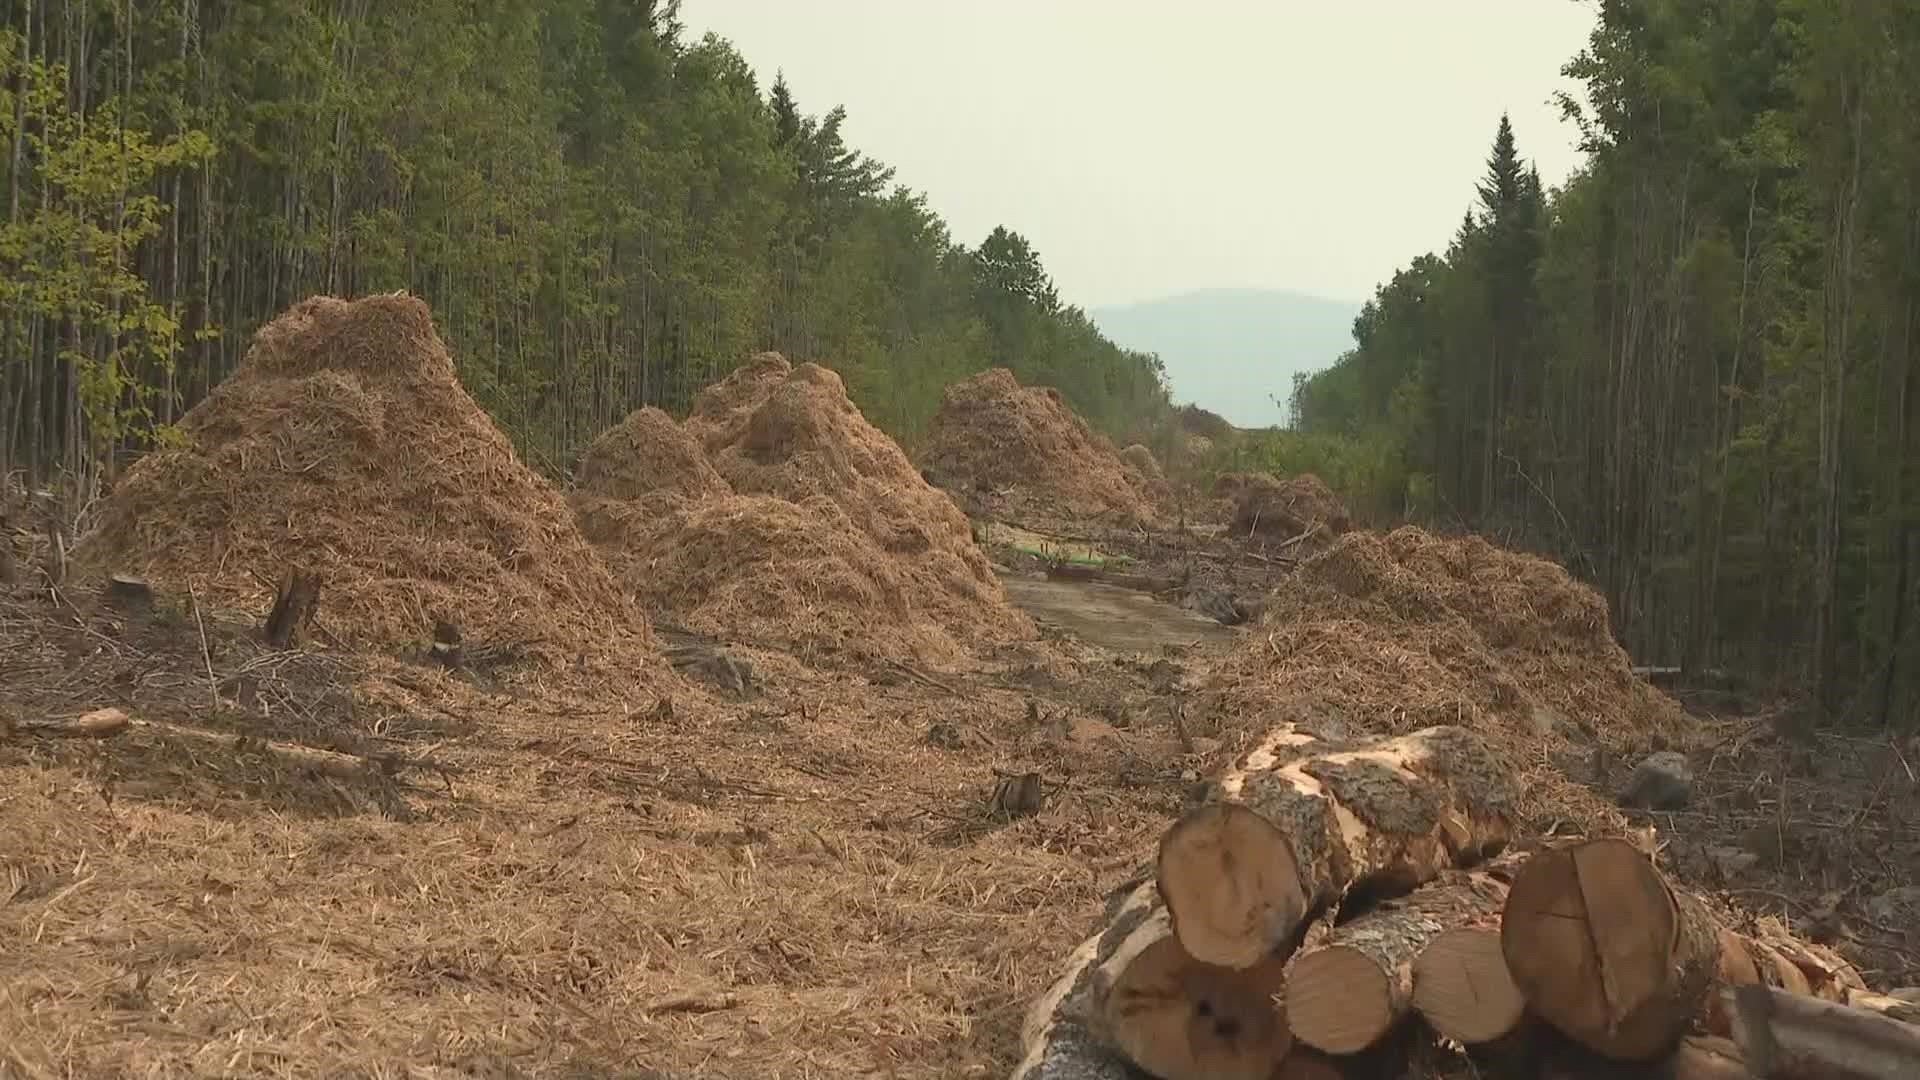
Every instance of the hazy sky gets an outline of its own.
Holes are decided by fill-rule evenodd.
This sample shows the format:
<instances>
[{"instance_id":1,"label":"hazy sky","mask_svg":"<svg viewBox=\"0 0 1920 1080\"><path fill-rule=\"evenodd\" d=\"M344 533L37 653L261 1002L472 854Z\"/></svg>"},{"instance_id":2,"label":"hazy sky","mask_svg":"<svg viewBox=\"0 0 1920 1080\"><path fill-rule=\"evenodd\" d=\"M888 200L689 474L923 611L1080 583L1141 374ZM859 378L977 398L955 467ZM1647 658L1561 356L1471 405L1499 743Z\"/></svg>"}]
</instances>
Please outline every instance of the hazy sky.
<instances>
[{"instance_id":1,"label":"hazy sky","mask_svg":"<svg viewBox=\"0 0 1920 1080\"><path fill-rule=\"evenodd\" d=\"M1578 162L1572 132L1549 101L1554 90L1572 86L1557 71L1585 42L1593 10L1580 0L1196 0L1178 4L1115 0L685 0L681 15L693 38L710 30L732 41L755 68L764 90L782 68L804 112L846 105L849 142L898 169L898 180L925 193L961 242L973 245L1002 222L1033 241L1067 301L1090 307L1219 286L1273 287L1357 300L1416 254L1444 247L1470 201L1502 109L1511 112L1522 154L1537 161L1544 182L1558 184Z\"/></svg>"}]
</instances>

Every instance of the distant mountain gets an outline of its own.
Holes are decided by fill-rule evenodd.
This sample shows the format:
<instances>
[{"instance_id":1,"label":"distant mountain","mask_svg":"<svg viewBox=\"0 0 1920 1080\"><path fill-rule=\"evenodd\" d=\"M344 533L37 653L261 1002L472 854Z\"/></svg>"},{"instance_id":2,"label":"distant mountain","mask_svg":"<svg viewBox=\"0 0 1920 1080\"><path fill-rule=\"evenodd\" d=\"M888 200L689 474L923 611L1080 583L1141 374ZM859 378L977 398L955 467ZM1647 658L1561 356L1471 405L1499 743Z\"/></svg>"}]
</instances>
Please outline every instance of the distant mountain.
<instances>
[{"instance_id":1,"label":"distant mountain","mask_svg":"<svg viewBox=\"0 0 1920 1080\"><path fill-rule=\"evenodd\" d=\"M1285 403L1291 392L1293 374L1325 368L1352 346L1351 326L1363 304L1277 290L1245 289L1209 289L1121 306L1091 309L1090 316L1107 336L1124 347L1158 353L1166 367L1176 402L1193 402L1244 428L1286 424Z\"/></svg>"}]
</instances>

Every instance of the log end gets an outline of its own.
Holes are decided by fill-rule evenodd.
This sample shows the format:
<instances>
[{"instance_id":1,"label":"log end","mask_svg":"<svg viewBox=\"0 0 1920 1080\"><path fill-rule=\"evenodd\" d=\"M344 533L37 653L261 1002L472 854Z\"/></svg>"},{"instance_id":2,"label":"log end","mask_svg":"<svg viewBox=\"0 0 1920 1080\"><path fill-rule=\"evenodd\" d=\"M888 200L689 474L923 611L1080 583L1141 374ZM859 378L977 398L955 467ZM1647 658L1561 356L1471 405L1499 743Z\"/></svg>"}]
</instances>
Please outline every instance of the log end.
<instances>
[{"instance_id":1,"label":"log end","mask_svg":"<svg viewBox=\"0 0 1920 1080\"><path fill-rule=\"evenodd\" d=\"M1277 957L1240 971L1194 961L1171 936L1149 945L1125 969L1108 992L1100 1025L1103 1035L1143 1070L1166 1080L1198 1080L1204 1078L1266 1080L1291 1048L1291 1034L1275 999L1283 987L1284 965Z\"/></svg>"},{"instance_id":2,"label":"log end","mask_svg":"<svg viewBox=\"0 0 1920 1080\"><path fill-rule=\"evenodd\" d=\"M1296 959L1287 981L1287 1017L1296 1040L1329 1054L1353 1054L1371 1047L1391 1030L1402 1014L1394 1008L1395 989L1375 961L1354 948L1333 945L1304 954Z\"/></svg>"},{"instance_id":3,"label":"log end","mask_svg":"<svg viewBox=\"0 0 1920 1080\"><path fill-rule=\"evenodd\" d=\"M1513 980L1501 948L1499 930L1491 928L1463 927L1441 932L1417 958L1414 965L1414 1007L1435 1031L1464 1045L1481 1045L1503 1038L1519 1027L1525 1012L1525 999Z\"/></svg>"},{"instance_id":4,"label":"log end","mask_svg":"<svg viewBox=\"0 0 1920 1080\"><path fill-rule=\"evenodd\" d=\"M1648 857L1626 841L1608 837L1541 852L1526 863L1514 878L1502 919L1502 952L1516 985L1540 1016L1574 1040L1615 1061L1646 1061L1670 1053L1704 1005L1704 997L1720 956L1717 929L1696 904L1685 903L1667 885Z\"/></svg>"},{"instance_id":5,"label":"log end","mask_svg":"<svg viewBox=\"0 0 1920 1080\"><path fill-rule=\"evenodd\" d=\"M1175 824L1162 838L1157 863L1158 884L1178 939L1193 959L1233 969L1254 967L1288 942L1307 916L1308 900L1292 847L1283 833L1254 812L1239 804L1215 803L1195 809Z\"/></svg>"}]
</instances>

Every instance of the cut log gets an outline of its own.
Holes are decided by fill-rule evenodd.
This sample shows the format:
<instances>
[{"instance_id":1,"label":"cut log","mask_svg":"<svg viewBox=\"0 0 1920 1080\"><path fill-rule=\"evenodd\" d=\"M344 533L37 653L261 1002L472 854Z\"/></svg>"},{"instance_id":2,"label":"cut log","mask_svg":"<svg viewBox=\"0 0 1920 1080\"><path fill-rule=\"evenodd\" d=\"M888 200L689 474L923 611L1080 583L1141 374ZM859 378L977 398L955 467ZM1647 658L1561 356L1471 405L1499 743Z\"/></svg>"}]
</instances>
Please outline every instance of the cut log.
<instances>
[{"instance_id":1,"label":"cut log","mask_svg":"<svg viewBox=\"0 0 1920 1080\"><path fill-rule=\"evenodd\" d=\"M1447 725L1359 745L1333 743L1290 725L1275 731L1216 783L1207 803L1183 816L1162 838L1157 863L1159 884L1181 943L1195 959L1228 967L1246 967L1290 946L1311 915L1349 892L1387 896L1406 893L1452 866L1470 865L1498 851L1508 840L1516 785L1489 746L1469 730Z\"/></svg>"},{"instance_id":2,"label":"cut log","mask_svg":"<svg viewBox=\"0 0 1920 1080\"><path fill-rule=\"evenodd\" d=\"M1204 1077L1267 1080L1288 1052L1291 1037L1274 1001L1282 986L1283 956L1243 971L1196 963L1178 946L1152 881L1142 881L1110 913L1107 927L1076 950L1066 973L1030 1011L1024 1031L1028 1055L1014 1075L1025 1080L1108 1080L1114 1062L1127 1062L1163 1080L1197 1080Z\"/></svg>"},{"instance_id":3,"label":"cut log","mask_svg":"<svg viewBox=\"0 0 1920 1080\"><path fill-rule=\"evenodd\" d=\"M1752 985L1725 990L1726 1007L1733 1019L1733 1037L1750 1071L1760 1077L1816 1077L1834 1080L1909 1080L1920 1075L1920 1028L1883 1015L1766 986Z\"/></svg>"},{"instance_id":4,"label":"cut log","mask_svg":"<svg viewBox=\"0 0 1920 1080\"><path fill-rule=\"evenodd\" d=\"M263 635L268 645L276 649L286 649L292 645L299 631L310 625L317 609L320 589L318 578L313 574L302 571L293 571L284 578L278 588L275 601L265 624Z\"/></svg>"},{"instance_id":5,"label":"cut log","mask_svg":"<svg viewBox=\"0 0 1920 1080\"><path fill-rule=\"evenodd\" d=\"M1137 1072L1112 1048L1095 1039L1084 1012L1089 979L1102 936L1095 935L1074 951L1061 978L1030 1007L1023 1027L1024 1057L1011 1074L1011 1080L1134 1080Z\"/></svg>"},{"instance_id":6,"label":"cut log","mask_svg":"<svg viewBox=\"0 0 1920 1080\"><path fill-rule=\"evenodd\" d=\"M1500 913L1505 904L1512 873L1517 872L1518 858L1507 858L1487 870L1472 872L1474 905L1456 913L1452 924L1433 937L1415 959L1413 970L1413 1005L1434 1032L1467 1046L1494 1044L1519 1031L1526 1012L1525 1000L1512 978L1500 945Z\"/></svg>"},{"instance_id":7,"label":"cut log","mask_svg":"<svg viewBox=\"0 0 1920 1080\"><path fill-rule=\"evenodd\" d=\"M1330 1054L1352 1054L1368 1048L1394 1028L1415 1005L1417 961L1448 927L1496 918L1506 895L1506 886L1491 875L1450 870L1404 897L1390 899L1336 927L1320 943L1303 950L1292 960L1286 980L1286 1011L1295 1039ZM1438 992L1428 994L1444 1016L1447 1004L1471 1010L1478 1002L1460 995L1465 988L1456 983L1444 989L1458 1000L1442 1001ZM1435 987L1441 987L1450 972L1442 971Z\"/></svg>"},{"instance_id":8,"label":"cut log","mask_svg":"<svg viewBox=\"0 0 1920 1080\"><path fill-rule=\"evenodd\" d=\"M46 723L24 725L21 730L44 737L86 738L104 739L117 735L127 730L132 721L123 710L112 706L94 710L74 718Z\"/></svg>"},{"instance_id":9,"label":"cut log","mask_svg":"<svg viewBox=\"0 0 1920 1080\"><path fill-rule=\"evenodd\" d=\"M1502 918L1502 951L1515 982L1533 1009L1561 1032L1599 1054L1618 1061L1651 1061L1671 1053L1703 1006L1722 954L1719 927L1696 898L1673 890L1645 855L1625 840L1606 837L1539 852L1522 865L1513 880Z\"/></svg>"}]
</instances>

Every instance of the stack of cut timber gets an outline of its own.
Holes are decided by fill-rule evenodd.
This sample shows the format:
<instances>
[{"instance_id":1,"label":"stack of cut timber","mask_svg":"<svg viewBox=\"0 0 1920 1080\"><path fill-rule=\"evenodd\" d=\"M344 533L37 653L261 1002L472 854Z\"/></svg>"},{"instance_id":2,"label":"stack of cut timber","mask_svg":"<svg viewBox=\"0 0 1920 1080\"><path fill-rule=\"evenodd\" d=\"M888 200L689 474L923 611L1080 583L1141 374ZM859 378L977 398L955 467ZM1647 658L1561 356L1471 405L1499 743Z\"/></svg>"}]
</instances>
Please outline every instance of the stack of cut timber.
<instances>
[{"instance_id":1,"label":"stack of cut timber","mask_svg":"<svg viewBox=\"0 0 1920 1080\"><path fill-rule=\"evenodd\" d=\"M1169 1080L1203 1077L1296 1080L1340 1075L1340 1062L1382 1047L1415 1016L1434 1033L1469 1050L1531 1048L1548 1026L1562 1035L1540 1075L1573 1077L1629 1074L1703 1080L1920 1077L1920 1032L1907 1001L1870 994L1846 961L1767 922L1747 934L1722 924L1703 900L1668 883L1647 854L1624 839L1586 839L1526 854L1511 849L1515 784L1489 746L1467 729L1438 726L1395 738L1358 741L1290 724L1271 733L1216 780L1206 802L1174 823L1162 838L1152 880L1140 880L1109 905L1105 927L1075 952L1064 975L1030 1012L1018 1080L1124 1080L1140 1071Z\"/></svg>"}]
</instances>

